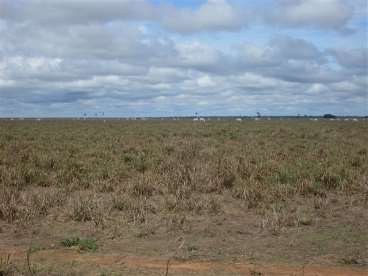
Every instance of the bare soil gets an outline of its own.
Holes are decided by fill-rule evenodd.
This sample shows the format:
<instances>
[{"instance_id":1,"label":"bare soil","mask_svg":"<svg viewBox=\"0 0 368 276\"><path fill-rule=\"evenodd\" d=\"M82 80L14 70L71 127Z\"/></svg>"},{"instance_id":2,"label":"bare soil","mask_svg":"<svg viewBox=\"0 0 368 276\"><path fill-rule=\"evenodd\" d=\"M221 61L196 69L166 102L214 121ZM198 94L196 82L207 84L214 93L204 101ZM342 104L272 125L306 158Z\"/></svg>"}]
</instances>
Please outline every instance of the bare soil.
<instances>
[{"instance_id":1,"label":"bare soil","mask_svg":"<svg viewBox=\"0 0 368 276\"><path fill-rule=\"evenodd\" d=\"M43 270L48 267L59 267L63 265L66 270L69 264L69 271L73 272L73 266L77 266L79 273L84 274L93 275L91 274L101 275L101 272L96 272L106 270L119 272L123 275L165 275L167 270L169 275L306 275L314 275L312 276L325 275L330 276L349 275L354 276L367 275L368 270L365 268L357 268L337 266L307 265L270 264L211 261L190 261L170 260L169 265L167 259L161 259L128 255L110 254L102 254L82 253L75 249L49 249L33 253L31 261L33 266L41 263ZM13 247L2 247L0 254L3 258L7 254L11 254L13 261L21 261L26 258L25 248Z\"/></svg>"},{"instance_id":2,"label":"bare soil","mask_svg":"<svg viewBox=\"0 0 368 276\"><path fill-rule=\"evenodd\" d=\"M341 199L336 198L326 211L321 213L322 221L315 217L312 224L299 227L289 227L275 235L260 227L260 218L254 210L246 210L235 204L229 204L223 212L214 216L207 216L187 218L186 229L169 232L159 227L166 222L156 222L154 231L150 223L149 231L138 227L118 231L120 236L115 236L111 229L101 230L88 223L66 222L62 216L49 215L39 224L18 225L2 223L0 237L0 255L3 260L9 255L12 263L20 271L27 271L26 252L31 249L31 265L37 273L34 275L165 275L168 259L169 261L169 275L367 275L368 271L367 239L368 215L364 207L350 206ZM64 238L74 236L96 238L98 247L97 252L91 252L77 248L65 248L60 243Z\"/></svg>"}]
</instances>

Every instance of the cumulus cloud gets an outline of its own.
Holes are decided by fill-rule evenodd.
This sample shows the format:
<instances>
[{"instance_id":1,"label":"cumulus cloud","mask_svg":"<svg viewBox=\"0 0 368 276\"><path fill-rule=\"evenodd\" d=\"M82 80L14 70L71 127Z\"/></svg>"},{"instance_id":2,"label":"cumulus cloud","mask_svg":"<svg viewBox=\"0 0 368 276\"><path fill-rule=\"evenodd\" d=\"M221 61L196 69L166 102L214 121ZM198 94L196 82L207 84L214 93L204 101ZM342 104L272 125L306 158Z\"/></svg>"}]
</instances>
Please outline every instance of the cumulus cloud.
<instances>
[{"instance_id":1,"label":"cumulus cloud","mask_svg":"<svg viewBox=\"0 0 368 276\"><path fill-rule=\"evenodd\" d=\"M348 49L350 50L342 49L336 49L330 50L331 54L335 57L340 65L344 67L351 68L359 68L365 70L367 70L368 64L368 49L366 48L355 48L353 49Z\"/></svg>"},{"instance_id":2,"label":"cumulus cloud","mask_svg":"<svg viewBox=\"0 0 368 276\"><path fill-rule=\"evenodd\" d=\"M47 27L65 25L104 24L117 21L143 21L156 23L169 30L185 34L208 31L237 31L250 25L262 21L268 24L278 24L294 28L311 27L326 29L347 30L347 24L354 14L358 14L363 4L361 0L354 4L350 4L346 1L340 0L273 0L273 5L268 2L262 3L273 7L270 13L267 9L250 6L229 0L208 0L196 7L185 8L176 6L168 1L161 1L157 5L148 0L108 0L104 1L86 0L67 0L63 1L49 0L37 0L17 1L3 0L1 6L0 17L15 22L27 22Z\"/></svg>"},{"instance_id":3,"label":"cumulus cloud","mask_svg":"<svg viewBox=\"0 0 368 276\"><path fill-rule=\"evenodd\" d=\"M152 115L190 115L197 111L209 114L253 114L257 112L277 114L304 113L322 113L326 107L333 108L330 112L337 112L339 108L350 106L353 114L357 109L360 114L365 113L364 100L367 96L367 47L343 47L330 43L323 47L319 36L305 35L311 27L318 28L322 35L328 30L339 30L346 27L351 17L351 7L344 2L336 0L303 0L287 1L260 0L260 3L273 3L274 10L272 14L257 8L258 3L248 7L240 1L211 0L192 6L181 7L170 1L153 2L148 0L66 1L41 0L13 1L4 0L0 5L0 116L75 115L85 111L127 116ZM251 32L253 25L261 25L265 32L263 41ZM301 33L287 31L289 27L304 29ZM339 32L333 32L334 41L340 39ZM266 19L273 26L263 25L261 18ZM285 13L285 18L279 18L277 13ZM364 37L357 40L364 46Z\"/></svg>"},{"instance_id":4,"label":"cumulus cloud","mask_svg":"<svg viewBox=\"0 0 368 276\"><path fill-rule=\"evenodd\" d=\"M287 36L279 36L274 38L269 42L273 50L273 56L283 59L306 60L323 61L323 55L315 45L303 39L298 38L294 38Z\"/></svg>"},{"instance_id":5,"label":"cumulus cloud","mask_svg":"<svg viewBox=\"0 0 368 276\"><path fill-rule=\"evenodd\" d=\"M189 9L183 9L181 10L173 8L167 10L165 14L162 14L162 21L163 26L176 31L184 33L188 33L207 30L218 30L222 31L237 30L246 26L248 19L250 15L248 11L244 9L235 7L234 5L230 5L226 0L209 0L195 10Z\"/></svg>"},{"instance_id":6,"label":"cumulus cloud","mask_svg":"<svg viewBox=\"0 0 368 276\"><path fill-rule=\"evenodd\" d=\"M353 8L348 1L338 0L278 0L278 4L276 9L270 13L269 13L267 18L270 22L294 28L304 26L328 29L344 29L346 25L353 15Z\"/></svg>"},{"instance_id":7,"label":"cumulus cloud","mask_svg":"<svg viewBox=\"0 0 368 276\"><path fill-rule=\"evenodd\" d=\"M108 0L104 1L86 0L68 0L64 1L44 0L32 0L21 2L6 0L3 4L0 16L8 20L19 22L31 22L35 24L50 26L47 24L58 25L69 25L105 23L117 21L124 21L135 20L155 22L163 26L168 29L183 33L187 33L216 30L216 31L227 30L237 30L245 26L247 19L247 13L245 9L239 9L235 6L230 4L225 0L209 0L202 5L195 9L185 8L178 8L167 3L156 5L146 0Z\"/></svg>"},{"instance_id":8,"label":"cumulus cloud","mask_svg":"<svg viewBox=\"0 0 368 276\"><path fill-rule=\"evenodd\" d=\"M89 0L79 0L75 1L71 0L60 1L56 0L39 0L13 1L5 0L1 7L0 16L6 19L14 21L30 21L39 24L48 26L53 25L103 23L119 20L151 20L155 18L156 10L154 6L145 0L107 0L103 1Z\"/></svg>"}]
</instances>

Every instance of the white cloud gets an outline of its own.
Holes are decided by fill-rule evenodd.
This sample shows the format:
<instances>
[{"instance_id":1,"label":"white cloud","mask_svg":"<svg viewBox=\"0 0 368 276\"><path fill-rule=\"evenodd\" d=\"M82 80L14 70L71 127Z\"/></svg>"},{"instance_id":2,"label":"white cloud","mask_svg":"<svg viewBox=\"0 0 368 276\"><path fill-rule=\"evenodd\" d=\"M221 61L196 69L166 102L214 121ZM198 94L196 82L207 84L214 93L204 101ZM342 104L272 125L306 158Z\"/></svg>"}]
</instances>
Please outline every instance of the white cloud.
<instances>
[{"instance_id":1,"label":"white cloud","mask_svg":"<svg viewBox=\"0 0 368 276\"><path fill-rule=\"evenodd\" d=\"M330 50L330 52L337 60L340 65L344 67L353 68L362 68L366 70L367 70L368 64L368 49L366 48L357 48L353 49L336 49Z\"/></svg>"},{"instance_id":2,"label":"white cloud","mask_svg":"<svg viewBox=\"0 0 368 276\"><path fill-rule=\"evenodd\" d=\"M316 94L321 93L328 91L328 89L329 89L327 85L322 84L318 83L317 83L310 85L310 88L308 88L307 92L310 93Z\"/></svg>"},{"instance_id":3,"label":"white cloud","mask_svg":"<svg viewBox=\"0 0 368 276\"><path fill-rule=\"evenodd\" d=\"M187 44L176 44L176 50L178 51L178 55L179 61L182 65L187 66L201 67L202 66L209 66L213 65L217 63L219 59L219 52L213 48L207 45L198 42Z\"/></svg>"},{"instance_id":4,"label":"white cloud","mask_svg":"<svg viewBox=\"0 0 368 276\"><path fill-rule=\"evenodd\" d=\"M197 83L199 87L205 88L209 88L214 87L216 86L216 82L208 75L204 75L197 79Z\"/></svg>"},{"instance_id":5,"label":"white cloud","mask_svg":"<svg viewBox=\"0 0 368 276\"><path fill-rule=\"evenodd\" d=\"M28 0L23 2L4 0L0 11L0 18L17 22L30 22L46 28L52 26L94 24L102 24L119 21L139 21L154 22L172 31L187 34L207 31L236 31L258 22L262 18L265 23L286 25L294 28L309 27L314 27L328 29L344 29L353 15L362 16L359 12L364 4L359 0L351 4L342 0L274 0L275 7L270 13L264 9L251 7L245 3L235 5L231 0L208 0L197 7L186 8L170 5L165 0L159 4L154 4L148 0L107 0L103 1L89 0L66 0L62 1L50 0Z\"/></svg>"},{"instance_id":6,"label":"white cloud","mask_svg":"<svg viewBox=\"0 0 368 276\"><path fill-rule=\"evenodd\" d=\"M348 1L338 0L279 0L277 9L269 14L268 20L274 23L279 24L286 25L290 27L301 27L306 26L330 29L340 29L344 28L353 15L353 7L349 5Z\"/></svg>"},{"instance_id":7,"label":"white cloud","mask_svg":"<svg viewBox=\"0 0 368 276\"><path fill-rule=\"evenodd\" d=\"M163 1L158 4L143 0L131 1L93 1L81 0L53 1L31 0L21 2L4 0L0 11L0 115L42 111L46 114L70 114L89 108L98 110L107 109L120 115L144 112L161 115L169 112L186 115L191 114L196 108L213 114L239 112L243 109L251 114L268 107L276 112L284 112L285 103L290 103L287 110L308 109L317 112L316 106L321 102L333 102L340 106L349 101L359 103L356 99L363 99L367 90L367 48L352 48L321 47L320 39L326 30L346 28L350 17L350 7L345 2L334 0L285 0L274 2L277 11L267 20L277 27L263 26L263 40L252 33L253 23L267 14L260 10L255 14L250 14L246 4L235 6L233 1L213 0L195 6L184 8ZM304 27L319 28L319 35L315 40L312 32ZM290 31L284 26L302 28L303 32ZM285 19L277 18L277 12L285 12ZM339 34L333 31L334 40L339 40ZM225 34L217 31L232 31ZM246 25L250 29L243 30Z\"/></svg>"},{"instance_id":8,"label":"white cloud","mask_svg":"<svg viewBox=\"0 0 368 276\"><path fill-rule=\"evenodd\" d=\"M184 33L190 33L200 31L223 30L238 30L246 26L248 18L248 13L246 10L238 8L229 4L227 0L210 0L195 10L189 9L181 9L181 10L174 8L169 9L162 17L161 23L169 29Z\"/></svg>"}]
</instances>

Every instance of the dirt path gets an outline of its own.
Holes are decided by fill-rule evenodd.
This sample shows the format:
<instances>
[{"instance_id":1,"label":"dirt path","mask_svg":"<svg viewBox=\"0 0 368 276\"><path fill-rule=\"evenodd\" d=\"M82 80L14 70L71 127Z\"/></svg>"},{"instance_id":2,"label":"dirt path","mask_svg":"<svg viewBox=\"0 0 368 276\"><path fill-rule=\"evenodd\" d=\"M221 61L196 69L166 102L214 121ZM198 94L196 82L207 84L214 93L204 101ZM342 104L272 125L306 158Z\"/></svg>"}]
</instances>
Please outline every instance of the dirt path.
<instances>
[{"instance_id":1,"label":"dirt path","mask_svg":"<svg viewBox=\"0 0 368 276\"><path fill-rule=\"evenodd\" d=\"M171 260L169 267L169 275L182 275L187 273L193 275L292 275L317 276L321 275L334 276L359 276L368 275L368 268L336 267L308 265L302 266L261 264L231 263L212 261L183 261ZM160 275L165 275L167 264L167 259L151 258L135 256L129 256L116 254L82 253L75 249L48 249L32 253L32 263L40 264L56 265L72 262L79 265L92 266L111 269L115 271L123 270L128 268L132 271L138 268L140 272L150 273L151 272ZM10 254L14 263L24 261L26 249L17 247L9 247L7 248L0 248L0 259Z\"/></svg>"}]
</instances>

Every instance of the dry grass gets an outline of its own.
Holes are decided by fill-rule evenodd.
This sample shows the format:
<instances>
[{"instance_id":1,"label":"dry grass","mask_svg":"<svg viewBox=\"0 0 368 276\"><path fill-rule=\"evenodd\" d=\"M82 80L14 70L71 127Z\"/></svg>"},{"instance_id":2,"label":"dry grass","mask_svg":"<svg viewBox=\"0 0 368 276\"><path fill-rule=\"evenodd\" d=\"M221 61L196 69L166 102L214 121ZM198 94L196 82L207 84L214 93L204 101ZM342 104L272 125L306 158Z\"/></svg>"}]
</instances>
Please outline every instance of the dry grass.
<instances>
[{"instance_id":1,"label":"dry grass","mask_svg":"<svg viewBox=\"0 0 368 276\"><path fill-rule=\"evenodd\" d=\"M97 226L104 226L109 219L119 216L125 217L127 223L139 224L155 217L179 214L217 214L226 205L223 194L231 194L234 200L244 202L247 207L266 210L263 225L270 225L277 233L283 226L308 224L308 218L289 218L294 215L282 206L296 198L313 198L316 209L323 208L323 203L330 194L340 194L347 197L356 196L355 201L367 204L367 177L367 122L346 123L342 122L316 122L299 121L245 122L241 124L229 122L211 122L204 124L196 124L192 122L102 122L95 121L79 122L75 121L15 122L0 121L0 219L10 223L31 221L46 216L54 208L66 214L73 221L91 221Z\"/></svg>"}]
</instances>

